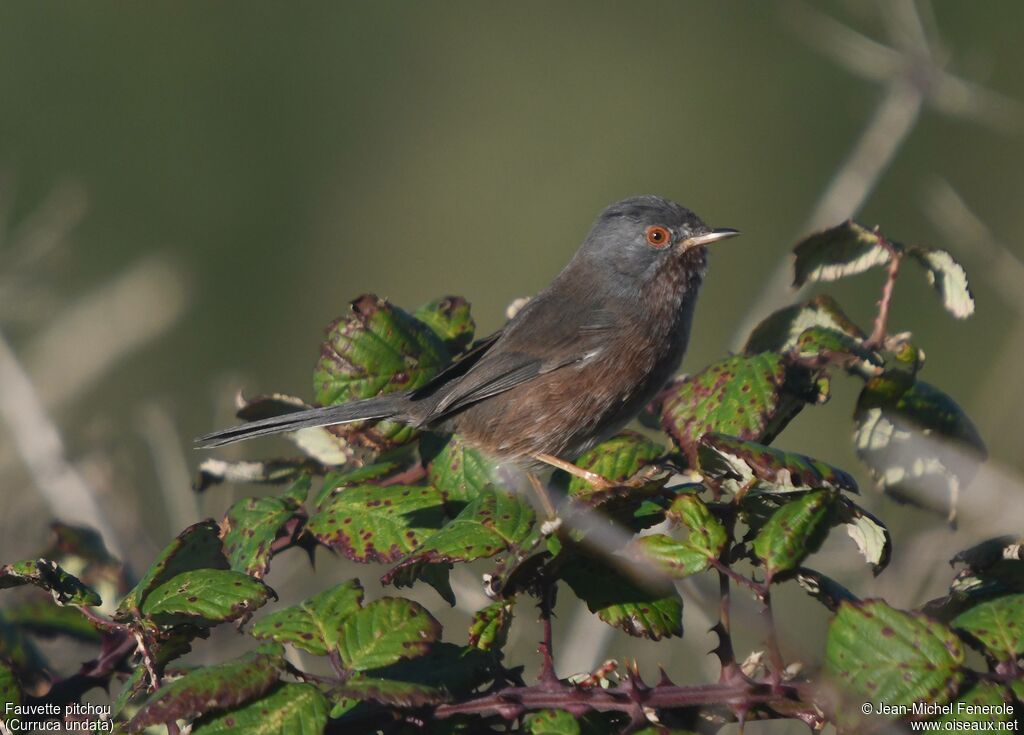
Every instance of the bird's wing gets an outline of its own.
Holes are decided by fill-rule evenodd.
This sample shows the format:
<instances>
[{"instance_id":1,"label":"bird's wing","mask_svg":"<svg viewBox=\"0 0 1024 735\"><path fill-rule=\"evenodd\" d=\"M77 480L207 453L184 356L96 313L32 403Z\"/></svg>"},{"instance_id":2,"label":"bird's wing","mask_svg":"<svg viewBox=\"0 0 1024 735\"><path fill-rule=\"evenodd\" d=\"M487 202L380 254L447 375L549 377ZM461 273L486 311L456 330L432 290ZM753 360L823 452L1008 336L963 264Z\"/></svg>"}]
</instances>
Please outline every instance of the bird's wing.
<instances>
[{"instance_id":1,"label":"bird's wing","mask_svg":"<svg viewBox=\"0 0 1024 735\"><path fill-rule=\"evenodd\" d=\"M450 380L448 390L438 390L439 400L433 407L429 420L440 420L476 402L506 391L548 373L595 357L607 343L608 332L613 326L612 314L602 311L591 312L584 319L574 320L561 319L540 321L546 315L566 313L548 308L536 308L508 326L457 380Z\"/></svg>"}]
</instances>

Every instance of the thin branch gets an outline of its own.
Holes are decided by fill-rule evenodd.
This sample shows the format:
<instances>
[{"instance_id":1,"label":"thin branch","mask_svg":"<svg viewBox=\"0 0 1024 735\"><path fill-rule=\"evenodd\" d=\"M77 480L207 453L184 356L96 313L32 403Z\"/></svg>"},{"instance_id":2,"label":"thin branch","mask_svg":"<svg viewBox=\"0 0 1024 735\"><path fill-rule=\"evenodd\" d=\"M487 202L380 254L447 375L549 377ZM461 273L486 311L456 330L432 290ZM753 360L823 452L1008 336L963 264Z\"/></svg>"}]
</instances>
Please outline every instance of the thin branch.
<instances>
[{"instance_id":1,"label":"thin branch","mask_svg":"<svg viewBox=\"0 0 1024 735\"><path fill-rule=\"evenodd\" d=\"M891 259L887 271L887 276L880 299L878 303L879 310L876 316L872 333L864 346L874 349L883 348L887 335L888 321L896 282L903 256L901 252L897 251L890 246ZM883 240L883 244L888 244Z\"/></svg>"},{"instance_id":2,"label":"thin branch","mask_svg":"<svg viewBox=\"0 0 1024 735\"><path fill-rule=\"evenodd\" d=\"M552 617L557 587L554 581L545 573L542 580L541 597L539 603L543 633L543 641L539 644L538 649L542 656L542 664L538 677L541 687L556 689L561 686L554 669L553 660Z\"/></svg>"},{"instance_id":3,"label":"thin branch","mask_svg":"<svg viewBox=\"0 0 1024 735\"><path fill-rule=\"evenodd\" d=\"M710 559L711 566L737 583L746 587L752 591L758 598L763 600L767 592L767 586L757 582L735 571L724 563L717 559Z\"/></svg>"}]
</instances>

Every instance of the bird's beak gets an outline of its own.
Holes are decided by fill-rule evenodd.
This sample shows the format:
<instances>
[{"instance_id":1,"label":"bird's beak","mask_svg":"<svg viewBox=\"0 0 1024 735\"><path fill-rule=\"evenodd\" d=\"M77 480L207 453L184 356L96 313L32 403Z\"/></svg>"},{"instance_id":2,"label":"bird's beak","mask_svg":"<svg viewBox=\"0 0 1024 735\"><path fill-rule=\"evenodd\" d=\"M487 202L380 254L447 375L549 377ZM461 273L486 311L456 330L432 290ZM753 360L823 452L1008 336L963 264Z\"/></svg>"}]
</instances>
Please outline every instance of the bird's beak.
<instances>
[{"instance_id":1,"label":"bird's beak","mask_svg":"<svg viewBox=\"0 0 1024 735\"><path fill-rule=\"evenodd\" d=\"M688 238L682 242L683 246L687 248L707 245L722 240L737 236L741 234L738 230L730 228L720 228L709 232Z\"/></svg>"}]
</instances>

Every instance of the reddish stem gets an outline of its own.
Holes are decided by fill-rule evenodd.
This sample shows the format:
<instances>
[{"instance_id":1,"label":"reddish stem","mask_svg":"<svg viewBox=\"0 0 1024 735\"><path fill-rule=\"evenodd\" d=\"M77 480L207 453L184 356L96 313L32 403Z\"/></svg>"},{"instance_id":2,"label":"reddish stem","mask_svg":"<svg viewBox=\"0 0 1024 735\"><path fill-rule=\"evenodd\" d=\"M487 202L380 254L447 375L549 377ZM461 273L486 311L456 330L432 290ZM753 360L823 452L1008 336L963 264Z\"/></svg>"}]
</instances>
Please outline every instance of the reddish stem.
<instances>
[{"instance_id":1,"label":"reddish stem","mask_svg":"<svg viewBox=\"0 0 1024 735\"><path fill-rule=\"evenodd\" d=\"M865 344L867 347L875 349L883 347L887 334L887 328L889 315L894 292L895 284L903 257L903 253L897 250L883 238L879 241L889 251L891 256L887 272L887 278L878 304L879 310L875 320L872 333Z\"/></svg>"}]
</instances>

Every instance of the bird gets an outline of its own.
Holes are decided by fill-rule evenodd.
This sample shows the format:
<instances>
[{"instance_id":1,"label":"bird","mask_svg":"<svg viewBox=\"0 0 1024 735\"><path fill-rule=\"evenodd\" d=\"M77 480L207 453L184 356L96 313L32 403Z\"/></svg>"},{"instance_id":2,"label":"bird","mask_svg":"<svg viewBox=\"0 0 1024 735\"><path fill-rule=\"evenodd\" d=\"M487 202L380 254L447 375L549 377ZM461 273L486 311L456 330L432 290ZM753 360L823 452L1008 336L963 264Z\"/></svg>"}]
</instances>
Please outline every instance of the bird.
<instances>
[{"instance_id":1,"label":"bird","mask_svg":"<svg viewBox=\"0 0 1024 735\"><path fill-rule=\"evenodd\" d=\"M195 440L198 447L207 448L281 432L367 420L387 419L436 432L457 433L463 441L497 460L519 462L532 467L548 465L578 476L600 489L611 485L597 474L573 464L578 456L621 431L662 389L679 368L688 344L698 294L707 273L707 245L741 234L736 229L708 227L693 211L660 196L646 195L621 200L603 209L573 257L547 288L532 298L498 331L481 341L420 388L275 416L210 433Z\"/></svg>"}]
</instances>

